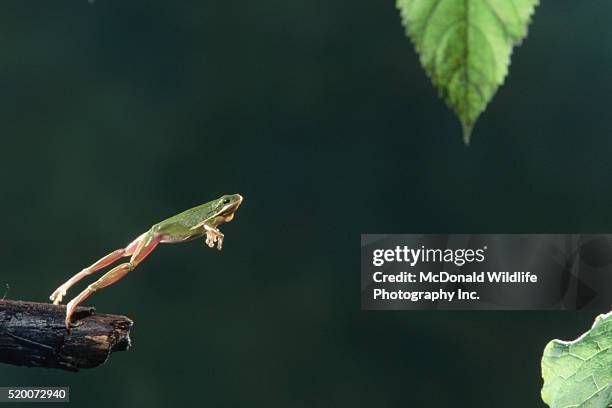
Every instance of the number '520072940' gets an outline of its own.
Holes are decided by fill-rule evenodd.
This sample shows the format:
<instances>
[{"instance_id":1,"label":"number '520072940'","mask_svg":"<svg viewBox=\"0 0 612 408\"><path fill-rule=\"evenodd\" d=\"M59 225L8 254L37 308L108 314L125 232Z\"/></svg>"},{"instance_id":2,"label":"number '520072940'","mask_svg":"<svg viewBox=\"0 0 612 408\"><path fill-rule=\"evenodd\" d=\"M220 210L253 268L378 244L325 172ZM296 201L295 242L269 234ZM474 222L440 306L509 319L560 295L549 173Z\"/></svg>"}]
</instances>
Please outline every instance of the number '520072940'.
<instances>
[{"instance_id":1,"label":"number '520072940'","mask_svg":"<svg viewBox=\"0 0 612 408\"><path fill-rule=\"evenodd\" d=\"M64 399L66 396L66 390L62 389L8 389L8 398L11 399Z\"/></svg>"}]
</instances>

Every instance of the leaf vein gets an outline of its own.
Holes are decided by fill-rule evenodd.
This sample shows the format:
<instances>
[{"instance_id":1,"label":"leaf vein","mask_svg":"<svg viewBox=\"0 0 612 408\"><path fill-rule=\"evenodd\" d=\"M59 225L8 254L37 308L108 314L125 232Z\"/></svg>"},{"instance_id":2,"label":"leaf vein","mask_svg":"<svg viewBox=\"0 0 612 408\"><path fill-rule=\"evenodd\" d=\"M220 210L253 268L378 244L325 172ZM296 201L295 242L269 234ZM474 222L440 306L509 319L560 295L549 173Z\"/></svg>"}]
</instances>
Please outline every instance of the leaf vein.
<instances>
[{"instance_id":1,"label":"leaf vein","mask_svg":"<svg viewBox=\"0 0 612 408\"><path fill-rule=\"evenodd\" d=\"M484 31L477 25L471 23L470 27L474 28L480 32L483 38L484 38L490 52L494 67L494 71L497 72L497 69L498 63L495 55L495 51L493 46L491 42ZM467 65L467 60L466 63Z\"/></svg>"},{"instance_id":2,"label":"leaf vein","mask_svg":"<svg viewBox=\"0 0 612 408\"><path fill-rule=\"evenodd\" d=\"M508 29L507 23L502 19L497 10L493 6L490 2L489 0L483 0L484 4L488 7L491 13L496 19L501 27L506 37L513 38Z\"/></svg>"},{"instance_id":3,"label":"leaf vein","mask_svg":"<svg viewBox=\"0 0 612 408\"><path fill-rule=\"evenodd\" d=\"M419 48L423 49L423 45L430 25L431 20L442 0L436 0L429 13L425 19L425 21L423 24L423 32L421 36L421 43L419 46Z\"/></svg>"},{"instance_id":4,"label":"leaf vein","mask_svg":"<svg viewBox=\"0 0 612 408\"><path fill-rule=\"evenodd\" d=\"M431 66L432 72L432 76L437 77L437 66L436 61L440 47L443 42L442 40L446 37L452 28L453 28L463 22L461 19L454 21L450 23L442 33L437 41L432 53L433 59Z\"/></svg>"},{"instance_id":5,"label":"leaf vein","mask_svg":"<svg viewBox=\"0 0 612 408\"><path fill-rule=\"evenodd\" d=\"M515 5L514 0L506 0L510 3L517 18L517 21L520 21L521 19L520 14L519 16L518 10Z\"/></svg>"}]
</instances>

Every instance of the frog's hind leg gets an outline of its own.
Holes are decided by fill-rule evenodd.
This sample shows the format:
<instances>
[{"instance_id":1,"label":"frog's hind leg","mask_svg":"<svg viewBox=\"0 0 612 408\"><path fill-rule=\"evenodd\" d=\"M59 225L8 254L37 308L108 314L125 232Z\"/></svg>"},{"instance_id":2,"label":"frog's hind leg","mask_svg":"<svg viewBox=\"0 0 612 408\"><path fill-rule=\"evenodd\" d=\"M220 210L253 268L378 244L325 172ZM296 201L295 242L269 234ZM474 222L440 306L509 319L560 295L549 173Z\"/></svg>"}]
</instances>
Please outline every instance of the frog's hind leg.
<instances>
[{"instance_id":1,"label":"frog's hind leg","mask_svg":"<svg viewBox=\"0 0 612 408\"><path fill-rule=\"evenodd\" d=\"M50 298L56 305L60 303L68 290L75 284L85 277L113 263L122 257L131 256L134 252L139 244L148 233L144 233L137 238L124 248L118 249L105 256L86 268L85 268L76 274L54 291Z\"/></svg>"},{"instance_id":2,"label":"frog's hind leg","mask_svg":"<svg viewBox=\"0 0 612 408\"><path fill-rule=\"evenodd\" d=\"M112 269L95 282L89 286L67 304L65 323L67 328L70 328L71 318L78 304L79 304L97 290L103 288L112 284L123 278L126 274L135 269L138 264L160 243L161 237L152 232L146 232L135 244L135 248L131 257L130 261L119 265Z\"/></svg>"}]
</instances>

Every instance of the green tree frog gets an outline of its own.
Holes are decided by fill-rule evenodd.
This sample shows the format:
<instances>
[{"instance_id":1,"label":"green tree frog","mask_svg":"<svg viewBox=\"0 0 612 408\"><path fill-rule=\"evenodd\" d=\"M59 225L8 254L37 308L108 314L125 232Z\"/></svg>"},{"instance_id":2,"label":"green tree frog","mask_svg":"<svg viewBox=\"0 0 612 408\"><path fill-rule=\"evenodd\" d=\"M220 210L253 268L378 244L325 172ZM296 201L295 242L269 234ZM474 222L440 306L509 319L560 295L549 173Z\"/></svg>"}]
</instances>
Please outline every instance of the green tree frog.
<instances>
[{"instance_id":1,"label":"green tree frog","mask_svg":"<svg viewBox=\"0 0 612 408\"><path fill-rule=\"evenodd\" d=\"M146 232L142 234L125 247L112 252L76 274L54 291L50 298L54 304L60 304L68 289L83 278L111 264L122 257L131 257L129 262L123 263L110 270L95 282L91 284L67 304L65 321L66 327L70 327L72 316L78 305L95 291L115 283L132 270L161 243L177 243L184 242L205 236L205 243L212 249L216 244L218 251L222 249L224 235L217 227L222 223L231 221L244 198L239 194L225 195L215 200L187 210L154 225Z\"/></svg>"}]
</instances>

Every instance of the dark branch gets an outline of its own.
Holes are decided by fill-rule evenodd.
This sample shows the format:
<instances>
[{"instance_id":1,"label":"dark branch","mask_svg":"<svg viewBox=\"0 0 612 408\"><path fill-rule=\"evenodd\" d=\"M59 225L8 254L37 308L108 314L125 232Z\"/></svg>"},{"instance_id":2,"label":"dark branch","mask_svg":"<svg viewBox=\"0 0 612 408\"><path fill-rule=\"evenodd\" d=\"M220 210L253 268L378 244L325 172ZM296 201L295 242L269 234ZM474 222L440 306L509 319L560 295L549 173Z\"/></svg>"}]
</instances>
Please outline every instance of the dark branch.
<instances>
[{"instance_id":1,"label":"dark branch","mask_svg":"<svg viewBox=\"0 0 612 408\"><path fill-rule=\"evenodd\" d=\"M35 367L57 368L73 371L83 368L92 368L103 364L112 352L128 350L131 345L129 335L133 322L124 316L101 314L94 314L95 309L91 307L78 307L73 318L74 326L68 331L64 324L66 307L40 303L4 300L0 300L0 362Z\"/></svg>"}]
</instances>

